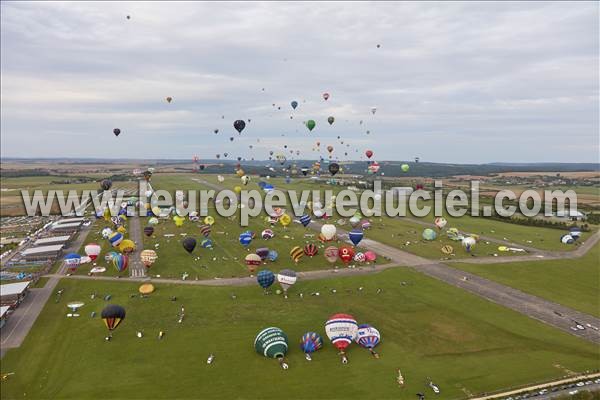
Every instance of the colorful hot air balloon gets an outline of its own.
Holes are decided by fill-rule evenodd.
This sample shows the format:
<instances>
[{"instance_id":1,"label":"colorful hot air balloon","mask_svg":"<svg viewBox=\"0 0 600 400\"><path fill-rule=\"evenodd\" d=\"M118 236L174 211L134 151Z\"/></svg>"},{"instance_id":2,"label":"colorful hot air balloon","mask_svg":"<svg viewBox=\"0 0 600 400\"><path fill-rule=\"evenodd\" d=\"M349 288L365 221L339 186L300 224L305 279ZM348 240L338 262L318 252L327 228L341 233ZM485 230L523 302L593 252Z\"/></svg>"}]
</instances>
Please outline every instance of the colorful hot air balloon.
<instances>
[{"instance_id":1,"label":"colorful hot air balloon","mask_svg":"<svg viewBox=\"0 0 600 400\"><path fill-rule=\"evenodd\" d=\"M182 241L182 245L185 250L189 253L191 254L195 248L197 244L197 242L195 238L191 237L187 237Z\"/></svg>"},{"instance_id":2,"label":"colorful hot air balloon","mask_svg":"<svg viewBox=\"0 0 600 400\"><path fill-rule=\"evenodd\" d=\"M254 345L256 352L266 357L278 359L280 364L283 369L287 369L288 365L283 361L288 349L288 340L287 336L280 328L274 327L270 327L262 330L255 338Z\"/></svg>"},{"instance_id":3,"label":"colorful hot air balloon","mask_svg":"<svg viewBox=\"0 0 600 400\"><path fill-rule=\"evenodd\" d=\"M358 326L357 334L355 339L358 344L363 347L368 349L375 358L379 358L379 355L373 349L379 344L381 337L379 331L375 328L370 325L366 324L362 324Z\"/></svg>"},{"instance_id":4,"label":"colorful hot air balloon","mask_svg":"<svg viewBox=\"0 0 600 400\"><path fill-rule=\"evenodd\" d=\"M325 324L325 330L328 337L332 343L338 350L344 364L348 362L345 351L350 344L355 340L357 333L358 325L354 317L348 314L334 314L329 318Z\"/></svg>"},{"instance_id":5,"label":"colorful hot air balloon","mask_svg":"<svg viewBox=\"0 0 600 400\"><path fill-rule=\"evenodd\" d=\"M75 253L69 253L64 257L63 261L63 265L71 271L72 271L76 270L79 266L81 262L81 257L79 254Z\"/></svg>"},{"instance_id":6,"label":"colorful hot air balloon","mask_svg":"<svg viewBox=\"0 0 600 400\"><path fill-rule=\"evenodd\" d=\"M306 332L301 338L300 343L300 347L305 354L306 359L310 361L312 360L311 353L312 353L322 348L323 344L322 337L318 333L314 332Z\"/></svg>"},{"instance_id":7,"label":"colorful hot air balloon","mask_svg":"<svg viewBox=\"0 0 600 400\"><path fill-rule=\"evenodd\" d=\"M306 127L311 131L315 128L316 124L317 123L313 120L308 120L306 123Z\"/></svg>"},{"instance_id":8,"label":"colorful hot air balloon","mask_svg":"<svg viewBox=\"0 0 600 400\"><path fill-rule=\"evenodd\" d=\"M301 224L305 227L309 225L311 222L311 218L309 215L305 214L301 216L299 220Z\"/></svg>"},{"instance_id":9,"label":"colorful hot air balloon","mask_svg":"<svg viewBox=\"0 0 600 400\"><path fill-rule=\"evenodd\" d=\"M341 260L346 264L347 264L353 260L355 253L354 249L352 247L346 246L341 246L338 250L338 255Z\"/></svg>"},{"instance_id":10,"label":"colorful hot air balloon","mask_svg":"<svg viewBox=\"0 0 600 400\"><path fill-rule=\"evenodd\" d=\"M126 314L125 309L121 306L114 304L110 304L103 309L101 313L101 317L106 326L109 331L116 329L120 323L124 320Z\"/></svg>"},{"instance_id":11,"label":"colorful hot air balloon","mask_svg":"<svg viewBox=\"0 0 600 400\"><path fill-rule=\"evenodd\" d=\"M275 280L275 276L273 272L269 270L262 270L258 272L257 276L257 280L258 284L265 290L265 293L269 287L273 284Z\"/></svg>"},{"instance_id":12,"label":"colorful hot air balloon","mask_svg":"<svg viewBox=\"0 0 600 400\"><path fill-rule=\"evenodd\" d=\"M208 237L210 235L211 231L211 226L207 224L200 226L200 232L204 237Z\"/></svg>"},{"instance_id":13,"label":"colorful hot air balloon","mask_svg":"<svg viewBox=\"0 0 600 400\"><path fill-rule=\"evenodd\" d=\"M284 269L277 274L277 280L283 290L285 298L287 298L287 291L292 285L296 283L297 275L295 271L288 269Z\"/></svg>"},{"instance_id":14,"label":"colorful hot air balloon","mask_svg":"<svg viewBox=\"0 0 600 400\"><path fill-rule=\"evenodd\" d=\"M84 248L84 250L87 256L93 261L97 258L101 251L101 246L95 243L88 243Z\"/></svg>"},{"instance_id":15,"label":"colorful hot air balloon","mask_svg":"<svg viewBox=\"0 0 600 400\"><path fill-rule=\"evenodd\" d=\"M233 125L236 130L237 130L240 135L242 131L243 131L246 125L246 123L242 120L236 120Z\"/></svg>"},{"instance_id":16,"label":"colorful hot air balloon","mask_svg":"<svg viewBox=\"0 0 600 400\"><path fill-rule=\"evenodd\" d=\"M304 253L302 248L298 246L296 246L292 248L290 252L290 256L295 263L298 263Z\"/></svg>"},{"instance_id":17,"label":"colorful hot air balloon","mask_svg":"<svg viewBox=\"0 0 600 400\"><path fill-rule=\"evenodd\" d=\"M150 268L152 264L156 261L158 257L157 253L154 250L148 249L144 250L140 253L140 259L144 266L148 268Z\"/></svg>"},{"instance_id":18,"label":"colorful hot air balloon","mask_svg":"<svg viewBox=\"0 0 600 400\"><path fill-rule=\"evenodd\" d=\"M364 236L364 234L362 230L358 229L354 229L350 232L349 232L348 236L352 243L356 246L360 243Z\"/></svg>"},{"instance_id":19,"label":"colorful hot air balloon","mask_svg":"<svg viewBox=\"0 0 600 400\"><path fill-rule=\"evenodd\" d=\"M213 247L213 243L211 239L205 238L200 243L201 247L204 248L211 248Z\"/></svg>"},{"instance_id":20,"label":"colorful hot air balloon","mask_svg":"<svg viewBox=\"0 0 600 400\"><path fill-rule=\"evenodd\" d=\"M126 270L128 266L128 256L125 255L120 253L117 253L112 256L112 263L116 270L120 273Z\"/></svg>"},{"instance_id":21,"label":"colorful hot air balloon","mask_svg":"<svg viewBox=\"0 0 600 400\"><path fill-rule=\"evenodd\" d=\"M435 217L434 223L438 229L442 229L447 225L447 221L445 218L441 217L437 217L436 219Z\"/></svg>"},{"instance_id":22,"label":"colorful hot air balloon","mask_svg":"<svg viewBox=\"0 0 600 400\"><path fill-rule=\"evenodd\" d=\"M109 242L113 247L117 248L123 240L124 238L123 234L119 232L113 232L108 238Z\"/></svg>"}]
</instances>

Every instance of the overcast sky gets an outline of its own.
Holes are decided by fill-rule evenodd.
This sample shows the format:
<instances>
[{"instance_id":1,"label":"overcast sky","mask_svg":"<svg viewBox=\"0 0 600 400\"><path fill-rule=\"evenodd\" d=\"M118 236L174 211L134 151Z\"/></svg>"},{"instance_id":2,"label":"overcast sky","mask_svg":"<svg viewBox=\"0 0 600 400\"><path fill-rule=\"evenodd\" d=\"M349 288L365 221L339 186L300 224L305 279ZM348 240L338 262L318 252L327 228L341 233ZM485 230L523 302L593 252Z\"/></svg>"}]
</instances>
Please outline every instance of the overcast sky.
<instances>
[{"instance_id":1,"label":"overcast sky","mask_svg":"<svg viewBox=\"0 0 600 400\"><path fill-rule=\"evenodd\" d=\"M599 2L365 3L354 2L248 3L1 2L1 155L5 157L75 157L190 158L195 154L202 159L229 152L229 157L267 158L270 151L299 150L302 158L316 158L315 143L334 146L337 157L357 159L369 148L378 160L408 160L418 155L425 162L598 162L599 145ZM251 120L239 136L232 126L235 119ZM311 134L302 123L313 118L317 125ZM294 112L289 104L293 99L300 104ZM337 119L331 127L326 121L329 115ZM325 91L332 95L326 103L321 97ZM121 136L113 136L113 128L121 128Z\"/></svg>"}]
</instances>

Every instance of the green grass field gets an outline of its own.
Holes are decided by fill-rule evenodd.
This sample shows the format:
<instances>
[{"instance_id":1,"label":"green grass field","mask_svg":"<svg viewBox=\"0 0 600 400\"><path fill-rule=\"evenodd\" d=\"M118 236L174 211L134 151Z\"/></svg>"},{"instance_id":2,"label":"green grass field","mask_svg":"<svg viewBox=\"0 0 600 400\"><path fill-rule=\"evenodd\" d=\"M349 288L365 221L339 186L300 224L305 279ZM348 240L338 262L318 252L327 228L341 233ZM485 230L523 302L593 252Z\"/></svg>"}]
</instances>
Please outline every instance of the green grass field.
<instances>
[{"instance_id":1,"label":"green grass field","mask_svg":"<svg viewBox=\"0 0 600 400\"><path fill-rule=\"evenodd\" d=\"M600 317L600 245L597 245L583 257L574 259L525 262L486 265L457 263L452 266L481 276L555 302L595 316Z\"/></svg>"},{"instance_id":2,"label":"green grass field","mask_svg":"<svg viewBox=\"0 0 600 400\"><path fill-rule=\"evenodd\" d=\"M30 398L84 399L89 398L292 398L336 398L411 399L418 390L433 395L425 385L428 376L441 387L444 399L465 398L472 394L564 376L569 371L577 372L599 368L597 347L511 311L406 269L393 269L377 275L299 282L291 289L289 299L274 295L265 296L259 286L218 288L158 285L156 292L146 299L136 296L137 285L121 282L62 281L57 288L66 289L59 303L50 300L21 348L9 351L2 361L2 372L16 373L1 384L3 399ZM348 352L350 363L344 367L329 341L308 363L297 345L300 336L310 329L324 334L323 322L334 312L350 312L361 322L371 323L381 331L380 359L376 360L365 350L353 344ZM289 371L282 371L275 361L254 353L253 340L259 329L272 325L281 327L290 337ZM106 329L98 316L90 318L91 311L99 313L106 303L100 298L109 293L113 295L111 302L125 306L128 314L110 342L105 342ZM80 318L66 318L67 303L76 300L85 302ZM399 388L394 380L399 367L406 378L406 388ZM186 318L182 324L176 323L181 304L186 306ZM209 353L217 355L214 364L208 367L205 361ZM159 330L167 332L163 340L156 339ZM140 340L134 335L140 329L146 335ZM89 296L93 291L99 294L93 301ZM178 297L176 303L168 300L173 295ZM330 294L330 288L337 288L337 294ZM309 296L313 292L320 292L321 296Z\"/></svg>"}]
</instances>

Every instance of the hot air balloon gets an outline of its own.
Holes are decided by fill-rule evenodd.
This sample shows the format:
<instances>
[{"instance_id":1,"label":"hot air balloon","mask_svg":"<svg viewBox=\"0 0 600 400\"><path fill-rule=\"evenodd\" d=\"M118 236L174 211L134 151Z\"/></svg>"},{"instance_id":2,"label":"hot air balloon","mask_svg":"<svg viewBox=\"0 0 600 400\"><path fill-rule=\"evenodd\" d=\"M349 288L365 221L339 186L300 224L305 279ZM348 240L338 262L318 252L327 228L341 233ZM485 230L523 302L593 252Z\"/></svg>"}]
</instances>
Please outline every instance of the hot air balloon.
<instances>
[{"instance_id":1,"label":"hot air balloon","mask_svg":"<svg viewBox=\"0 0 600 400\"><path fill-rule=\"evenodd\" d=\"M334 163L330 163L328 169L332 176L338 173L340 169L340 167L338 163L332 162Z\"/></svg>"},{"instance_id":2,"label":"hot air balloon","mask_svg":"<svg viewBox=\"0 0 600 400\"><path fill-rule=\"evenodd\" d=\"M119 128L117 128L113 129L113 131L114 135L118 137L120 135L121 131Z\"/></svg>"},{"instance_id":3,"label":"hot air balloon","mask_svg":"<svg viewBox=\"0 0 600 400\"><path fill-rule=\"evenodd\" d=\"M183 247L187 252L191 254L195 248L197 244L197 242L195 238L191 237L186 237L182 242Z\"/></svg>"},{"instance_id":4,"label":"hot air balloon","mask_svg":"<svg viewBox=\"0 0 600 400\"><path fill-rule=\"evenodd\" d=\"M327 147L327 151L330 153L332 153L334 149L333 146L329 145Z\"/></svg>"},{"instance_id":5,"label":"hot air balloon","mask_svg":"<svg viewBox=\"0 0 600 400\"><path fill-rule=\"evenodd\" d=\"M306 360L311 361L312 359L311 354L316 351L322 348L323 344L322 337L318 333L314 332L306 332L301 338L300 343L300 347L305 354Z\"/></svg>"},{"instance_id":6,"label":"hot air balloon","mask_svg":"<svg viewBox=\"0 0 600 400\"><path fill-rule=\"evenodd\" d=\"M324 254L325 257L327 261L331 263L335 263L337 261L339 252L338 248L334 246L330 246L325 249Z\"/></svg>"},{"instance_id":7,"label":"hot air balloon","mask_svg":"<svg viewBox=\"0 0 600 400\"><path fill-rule=\"evenodd\" d=\"M277 359L283 369L288 369L288 365L285 363L284 358L288 349L288 340L287 336L280 328L274 327L270 327L262 330L255 338L254 345L256 352L266 357Z\"/></svg>"},{"instance_id":8,"label":"hot air balloon","mask_svg":"<svg viewBox=\"0 0 600 400\"><path fill-rule=\"evenodd\" d=\"M204 237L208 237L210 235L211 231L211 226L207 224L203 224L205 225L200 226L200 232Z\"/></svg>"},{"instance_id":9,"label":"hot air balloon","mask_svg":"<svg viewBox=\"0 0 600 400\"><path fill-rule=\"evenodd\" d=\"M298 263L304 253L302 248L298 246L296 246L292 248L290 252L290 256L295 263Z\"/></svg>"},{"instance_id":10,"label":"hot air balloon","mask_svg":"<svg viewBox=\"0 0 600 400\"><path fill-rule=\"evenodd\" d=\"M322 94L322 96L325 101L326 101L330 98L330 94L326 92Z\"/></svg>"},{"instance_id":11,"label":"hot air balloon","mask_svg":"<svg viewBox=\"0 0 600 400\"><path fill-rule=\"evenodd\" d=\"M210 216L206 216L203 221L205 225L206 224L212 226L215 222L214 217Z\"/></svg>"},{"instance_id":12,"label":"hot air balloon","mask_svg":"<svg viewBox=\"0 0 600 400\"><path fill-rule=\"evenodd\" d=\"M291 107L295 110L297 107L298 106L298 102L296 101L292 101L291 103Z\"/></svg>"},{"instance_id":13,"label":"hot air balloon","mask_svg":"<svg viewBox=\"0 0 600 400\"><path fill-rule=\"evenodd\" d=\"M211 239L205 238L200 243L201 247L204 248L211 248L213 247L213 243Z\"/></svg>"},{"instance_id":14,"label":"hot air balloon","mask_svg":"<svg viewBox=\"0 0 600 400\"><path fill-rule=\"evenodd\" d=\"M367 158L371 158L373 154L373 151L369 150L367 150L366 149L365 154L367 157Z\"/></svg>"},{"instance_id":15,"label":"hot air balloon","mask_svg":"<svg viewBox=\"0 0 600 400\"><path fill-rule=\"evenodd\" d=\"M158 218L154 217L153 217L149 219L148 222L151 225L157 225L159 222Z\"/></svg>"},{"instance_id":16,"label":"hot air balloon","mask_svg":"<svg viewBox=\"0 0 600 400\"><path fill-rule=\"evenodd\" d=\"M273 284L275 280L275 276L272 271L268 270L262 270L258 272L257 277L257 281L260 286L264 289L266 294L268 288Z\"/></svg>"},{"instance_id":17,"label":"hot air balloon","mask_svg":"<svg viewBox=\"0 0 600 400\"><path fill-rule=\"evenodd\" d=\"M401 170L404 172L408 172L410 168L408 164L402 164L401 166Z\"/></svg>"},{"instance_id":18,"label":"hot air balloon","mask_svg":"<svg viewBox=\"0 0 600 400\"><path fill-rule=\"evenodd\" d=\"M236 120L233 125L236 130L237 130L240 135L242 131L243 131L246 125L246 123L242 120Z\"/></svg>"},{"instance_id":19,"label":"hot air balloon","mask_svg":"<svg viewBox=\"0 0 600 400\"><path fill-rule=\"evenodd\" d=\"M275 250L269 250L269 252L267 256L267 259L272 262L276 261L278 257L278 252Z\"/></svg>"},{"instance_id":20,"label":"hot air balloon","mask_svg":"<svg viewBox=\"0 0 600 400\"><path fill-rule=\"evenodd\" d=\"M158 257L157 253L153 250L149 249L145 250L143 250L140 254L140 259L144 266L148 268L150 268L152 264L156 261Z\"/></svg>"},{"instance_id":21,"label":"hot air balloon","mask_svg":"<svg viewBox=\"0 0 600 400\"><path fill-rule=\"evenodd\" d=\"M337 230L334 224L323 224L321 228L321 233L324 237L326 241L330 241L335 239Z\"/></svg>"},{"instance_id":22,"label":"hot air balloon","mask_svg":"<svg viewBox=\"0 0 600 400\"><path fill-rule=\"evenodd\" d=\"M150 226L146 226L143 230L144 234L148 237L152 236L152 235L154 232L154 227Z\"/></svg>"},{"instance_id":23,"label":"hot air balloon","mask_svg":"<svg viewBox=\"0 0 600 400\"><path fill-rule=\"evenodd\" d=\"M274 233L273 230L269 229L266 229L262 231L261 235L263 239L268 240L274 237Z\"/></svg>"},{"instance_id":24,"label":"hot air balloon","mask_svg":"<svg viewBox=\"0 0 600 400\"><path fill-rule=\"evenodd\" d=\"M377 109L376 107L372 107L371 110L372 114L374 115L376 113Z\"/></svg>"},{"instance_id":25,"label":"hot air balloon","mask_svg":"<svg viewBox=\"0 0 600 400\"><path fill-rule=\"evenodd\" d=\"M84 248L84 250L87 256L93 261L97 258L101 251L101 246L95 243L88 243Z\"/></svg>"},{"instance_id":26,"label":"hot air balloon","mask_svg":"<svg viewBox=\"0 0 600 400\"><path fill-rule=\"evenodd\" d=\"M247 232L244 232L239 235L239 241L244 247L248 247L252 240L252 236L251 234Z\"/></svg>"},{"instance_id":27,"label":"hot air balloon","mask_svg":"<svg viewBox=\"0 0 600 400\"><path fill-rule=\"evenodd\" d=\"M315 244L309 243L311 244L306 244L304 247L304 254L310 257L311 257L315 256L318 252L318 248Z\"/></svg>"},{"instance_id":28,"label":"hot air balloon","mask_svg":"<svg viewBox=\"0 0 600 400\"><path fill-rule=\"evenodd\" d=\"M368 262L372 262L376 260L377 256L375 252L369 250L364 253L365 257L365 260Z\"/></svg>"},{"instance_id":29,"label":"hot air balloon","mask_svg":"<svg viewBox=\"0 0 600 400\"><path fill-rule=\"evenodd\" d=\"M172 97L166 97L166 101L169 103L173 102L172 101Z\"/></svg>"},{"instance_id":30,"label":"hot air balloon","mask_svg":"<svg viewBox=\"0 0 600 400\"><path fill-rule=\"evenodd\" d=\"M254 273L256 269L256 267L260 265L262 261L260 256L256 254L248 254L245 258L245 262L247 266L250 273Z\"/></svg>"},{"instance_id":31,"label":"hot air balloon","mask_svg":"<svg viewBox=\"0 0 600 400\"><path fill-rule=\"evenodd\" d=\"M465 249L467 252L471 252L471 251L476 244L476 240L474 237L470 236L467 236L462 239L462 245Z\"/></svg>"},{"instance_id":32,"label":"hot air balloon","mask_svg":"<svg viewBox=\"0 0 600 400\"><path fill-rule=\"evenodd\" d=\"M125 254L128 254L134 251L135 251L135 244L132 240L128 239L125 239L120 243L118 247L121 252Z\"/></svg>"},{"instance_id":33,"label":"hot air balloon","mask_svg":"<svg viewBox=\"0 0 600 400\"><path fill-rule=\"evenodd\" d=\"M312 131L316 125L316 122L313 120L308 120L306 123L306 127L310 130L308 131Z\"/></svg>"},{"instance_id":34,"label":"hot air balloon","mask_svg":"<svg viewBox=\"0 0 600 400\"><path fill-rule=\"evenodd\" d=\"M381 337L379 331L375 328L370 325L366 324L362 324L358 326L357 334L355 339L358 344L363 347L368 349L375 358L379 358L379 355L373 349L379 344Z\"/></svg>"},{"instance_id":35,"label":"hot air balloon","mask_svg":"<svg viewBox=\"0 0 600 400\"><path fill-rule=\"evenodd\" d=\"M128 256L125 255L120 253L116 253L112 255L112 263L115 268L119 273L124 271L127 269L128 265Z\"/></svg>"},{"instance_id":36,"label":"hot air balloon","mask_svg":"<svg viewBox=\"0 0 600 400\"><path fill-rule=\"evenodd\" d=\"M63 265L71 271L75 271L79 266L81 262L81 257L79 254L75 253L69 253L64 257L63 261Z\"/></svg>"},{"instance_id":37,"label":"hot air balloon","mask_svg":"<svg viewBox=\"0 0 600 400\"><path fill-rule=\"evenodd\" d=\"M285 298L287 298L287 290L295 283L297 279L297 275L295 271L288 269L284 269L277 274L277 280L283 290Z\"/></svg>"},{"instance_id":38,"label":"hot air balloon","mask_svg":"<svg viewBox=\"0 0 600 400\"><path fill-rule=\"evenodd\" d=\"M101 317L106 326L109 331L116 329L120 323L124 320L126 314L125 309L121 306L114 304L110 304L103 309L101 313Z\"/></svg>"},{"instance_id":39,"label":"hot air balloon","mask_svg":"<svg viewBox=\"0 0 600 400\"><path fill-rule=\"evenodd\" d=\"M123 240L124 238L123 234L119 232L112 232L108 238L109 242L113 247L117 248Z\"/></svg>"},{"instance_id":40,"label":"hot air balloon","mask_svg":"<svg viewBox=\"0 0 600 400\"><path fill-rule=\"evenodd\" d=\"M264 261L267 257L269 253L269 249L265 247L261 247L263 248L259 248L256 250L256 254Z\"/></svg>"},{"instance_id":41,"label":"hot air balloon","mask_svg":"<svg viewBox=\"0 0 600 400\"><path fill-rule=\"evenodd\" d=\"M437 234L433 229L427 228L423 230L422 234L422 238L427 241L432 241L436 239L437 235Z\"/></svg>"},{"instance_id":42,"label":"hot air balloon","mask_svg":"<svg viewBox=\"0 0 600 400\"><path fill-rule=\"evenodd\" d=\"M350 344L355 340L358 329L358 325L354 317L348 314L334 314L329 318L325 324L325 330L328 337L332 343L338 350L344 364L348 362L345 351Z\"/></svg>"},{"instance_id":43,"label":"hot air balloon","mask_svg":"<svg viewBox=\"0 0 600 400\"><path fill-rule=\"evenodd\" d=\"M299 220L301 224L305 227L309 225L311 222L311 218L309 215L305 214L301 216Z\"/></svg>"},{"instance_id":44,"label":"hot air balloon","mask_svg":"<svg viewBox=\"0 0 600 400\"><path fill-rule=\"evenodd\" d=\"M109 179L105 179L101 181L101 186L102 190L107 191L112 187L112 181Z\"/></svg>"},{"instance_id":45,"label":"hot air balloon","mask_svg":"<svg viewBox=\"0 0 600 400\"><path fill-rule=\"evenodd\" d=\"M349 238L355 246L359 244L362 239L363 239L364 235L363 231L359 229L353 229L348 235Z\"/></svg>"},{"instance_id":46,"label":"hot air balloon","mask_svg":"<svg viewBox=\"0 0 600 400\"><path fill-rule=\"evenodd\" d=\"M327 120L330 125L332 125L334 123L335 119L333 116L329 116Z\"/></svg>"},{"instance_id":47,"label":"hot air balloon","mask_svg":"<svg viewBox=\"0 0 600 400\"><path fill-rule=\"evenodd\" d=\"M338 255L341 260L346 264L347 264L353 260L355 253L354 249L348 246L341 246L338 250Z\"/></svg>"},{"instance_id":48,"label":"hot air balloon","mask_svg":"<svg viewBox=\"0 0 600 400\"><path fill-rule=\"evenodd\" d=\"M436 219L435 217L434 223L438 229L442 229L447 225L447 221L445 218L441 217L437 217Z\"/></svg>"},{"instance_id":49,"label":"hot air balloon","mask_svg":"<svg viewBox=\"0 0 600 400\"><path fill-rule=\"evenodd\" d=\"M292 219L291 218L288 214L282 214L279 218L279 222L282 226L287 227L290 223Z\"/></svg>"}]
</instances>

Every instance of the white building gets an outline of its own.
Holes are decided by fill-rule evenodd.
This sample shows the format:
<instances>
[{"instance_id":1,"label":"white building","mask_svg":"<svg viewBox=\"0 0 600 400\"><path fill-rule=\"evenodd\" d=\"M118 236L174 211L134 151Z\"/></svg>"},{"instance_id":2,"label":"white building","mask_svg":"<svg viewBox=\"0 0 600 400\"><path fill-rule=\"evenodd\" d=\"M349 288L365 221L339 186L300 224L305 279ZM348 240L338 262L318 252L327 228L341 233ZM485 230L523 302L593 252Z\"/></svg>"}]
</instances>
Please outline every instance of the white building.
<instances>
[{"instance_id":1,"label":"white building","mask_svg":"<svg viewBox=\"0 0 600 400\"><path fill-rule=\"evenodd\" d=\"M33 243L33 246L43 246L55 244L64 244L70 240L71 236L69 235L62 235L60 236L55 236L38 239Z\"/></svg>"},{"instance_id":2,"label":"white building","mask_svg":"<svg viewBox=\"0 0 600 400\"><path fill-rule=\"evenodd\" d=\"M28 289L31 282L29 281L0 285L0 305L5 306L14 307L21 303L24 298L28 292Z\"/></svg>"},{"instance_id":3,"label":"white building","mask_svg":"<svg viewBox=\"0 0 600 400\"><path fill-rule=\"evenodd\" d=\"M61 252L64 246L63 244L53 244L55 245L50 245L35 247L28 248L21 252L21 256L27 261L35 261L51 259L57 257Z\"/></svg>"}]
</instances>

